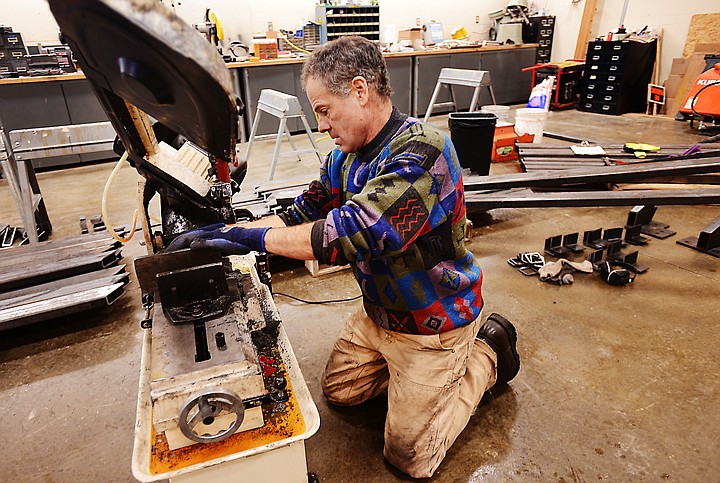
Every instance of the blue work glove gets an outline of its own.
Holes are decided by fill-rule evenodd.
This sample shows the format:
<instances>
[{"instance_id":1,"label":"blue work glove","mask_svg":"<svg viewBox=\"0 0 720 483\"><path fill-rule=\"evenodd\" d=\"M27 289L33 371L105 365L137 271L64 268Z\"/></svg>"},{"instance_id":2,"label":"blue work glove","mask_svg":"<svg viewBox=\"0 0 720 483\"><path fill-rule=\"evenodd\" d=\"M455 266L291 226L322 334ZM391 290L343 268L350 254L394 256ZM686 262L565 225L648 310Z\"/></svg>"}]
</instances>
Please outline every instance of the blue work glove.
<instances>
[{"instance_id":1,"label":"blue work glove","mask_svg":"<svg viewBox=\"0 0 720 483\"><path fill-rule=\"evenodd\" d=\"M224 255L233 255L246 254L250 251L265 251L264 238L270 227L258 228L228 227L223 224L215 224L188 231L180 235L169 244L166 251L173 251L186 248L197 249L209 248L218 250Z\"/></svg>"}]
</instances>

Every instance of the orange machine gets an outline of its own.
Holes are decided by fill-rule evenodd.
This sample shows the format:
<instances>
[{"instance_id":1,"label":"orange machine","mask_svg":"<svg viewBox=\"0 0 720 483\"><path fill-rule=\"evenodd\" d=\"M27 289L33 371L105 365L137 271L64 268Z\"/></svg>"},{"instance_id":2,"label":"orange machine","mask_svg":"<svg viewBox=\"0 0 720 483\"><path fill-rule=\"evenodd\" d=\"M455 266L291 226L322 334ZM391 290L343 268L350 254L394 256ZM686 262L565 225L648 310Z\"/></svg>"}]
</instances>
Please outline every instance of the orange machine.
<instances>
[{"instance_id":1,"label":"orange machine","mask_svg":"<svg viewBox=\"0 0 720 483\"><path fill-rule=\"evenodd\" d=\"M699 117L701 121L706 121L711 120L715 121L720 120L720 62L698 76L679 111L684 118L692 118L694 115Z\"/></svg>"}]
</instances>

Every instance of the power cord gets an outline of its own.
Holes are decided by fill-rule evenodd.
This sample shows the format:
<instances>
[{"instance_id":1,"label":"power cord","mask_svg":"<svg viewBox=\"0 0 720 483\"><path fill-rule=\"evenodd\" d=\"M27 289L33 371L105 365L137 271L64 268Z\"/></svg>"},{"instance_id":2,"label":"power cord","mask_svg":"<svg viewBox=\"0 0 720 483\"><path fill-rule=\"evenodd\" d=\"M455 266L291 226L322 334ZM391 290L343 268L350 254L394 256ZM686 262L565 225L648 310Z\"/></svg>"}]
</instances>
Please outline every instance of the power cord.
<instances>
[{"instance_id":1,"label":"power cord","mask_svg":"<svg viewBox=\"0 0 720 483\"><path fill-rule=\"evenodd\" d=\"M299 298L298 297L280 292L273 292L273 296L283 296L303 303L310 304L320 304L337 303L341 303L353 301L358 299L362 297L362 294L351 298L341 299L328 300L316 301L312 301Z\"/></svg>"}]
</instances>

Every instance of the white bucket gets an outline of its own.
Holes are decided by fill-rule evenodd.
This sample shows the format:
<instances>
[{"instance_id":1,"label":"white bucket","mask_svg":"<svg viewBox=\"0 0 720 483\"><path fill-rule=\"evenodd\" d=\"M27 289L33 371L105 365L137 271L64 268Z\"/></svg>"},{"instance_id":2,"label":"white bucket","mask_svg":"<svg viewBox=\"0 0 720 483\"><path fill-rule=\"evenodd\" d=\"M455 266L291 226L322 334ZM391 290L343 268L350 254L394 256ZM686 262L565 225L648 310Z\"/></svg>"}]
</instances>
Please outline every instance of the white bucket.
<instances>
[{"instance_id":1,"label":"white bucket","mask_svg":"<svg viewBox=\"0 0 720 483\"><path fill-rule=\"evenodd\" d=\"M544 125L545 120L547 116L547 110L536 108L520 108L515 111L515 130L518 135L522 135L527 133L534 135L533 143L539 143L542 141Z\"/></svg>"},{"instance_id":2,"label":"white bucket","mask_svg":"<svg viewBox=\"0 0 720 483\"><path fill-rule=\"evenodd\" d=\"M492 113L496 115L498 121L504 121L509 122L510 116L510 107L501 105L486 105L481 107L481 112Z\"/></svg>"}]
</instances>

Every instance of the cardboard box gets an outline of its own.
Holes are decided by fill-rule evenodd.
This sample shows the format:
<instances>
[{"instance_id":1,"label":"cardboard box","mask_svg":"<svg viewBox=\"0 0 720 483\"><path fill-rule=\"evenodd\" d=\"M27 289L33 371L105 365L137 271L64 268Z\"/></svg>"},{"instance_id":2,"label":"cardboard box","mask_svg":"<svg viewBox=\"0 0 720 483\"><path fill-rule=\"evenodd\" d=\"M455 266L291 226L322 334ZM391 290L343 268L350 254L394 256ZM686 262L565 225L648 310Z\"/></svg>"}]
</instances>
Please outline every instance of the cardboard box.
<instances>
[{"instance_id":1,"label":"cardboard box","mask_svg":"<svg viewBox=\"0 0 720 483\"><path fill-rule=\"evenodd\" d=\"M678 75L682 76L686 72L689 59L685 58L674 58L672 62L671 70L670 71L670 75Z\"/></svg>"},{"instance_id":2,"label":"cardboard box","mask_svg":"<svg viewBox=\"0 0 720 483\"><path fill-rule=\"evenodd\" d=\"M668 79L665 83L666 93L666 98L674 98L679 89L681 83L683 79L683 75L677 74L671 74Z\"/></svg>"},{"instance_id":3,"label":"cardboard box","mask_svg":"<svg viewBox=\"0 0 720 483\"><path fill-rule=\"evenodd\" d=\"M398 41L408 40L412 43L417 40L421 40L423 37L422 29L419 27L412 28L402 29L398 31Z\"/></svg>"},{"instance_id":4,"label":"cardboard box","mask_svg":"<svg viewBox=\"0 0 720 483\"><path fill-rule=\"evenodd\" d=\"M696 78L703 72L706 64L704 57L705 53L695 53L688 59L686 72L681 81L677 91L674 93L675 101L668 109L668 114L674 116L682 106L688 93L695 82Z\"/></svg>"},{"instance_id":5,"label":"cardboard box","mask_svg":"<svg viewBox=\"0 0 720 483\"><path fill-rule=\"evenodd\" d=\"M715 43L700 43L696 44L694 52L696 53L700 52L705 53L716 53L720 52L720 41Z\"/></svg>"}]
</instances>

